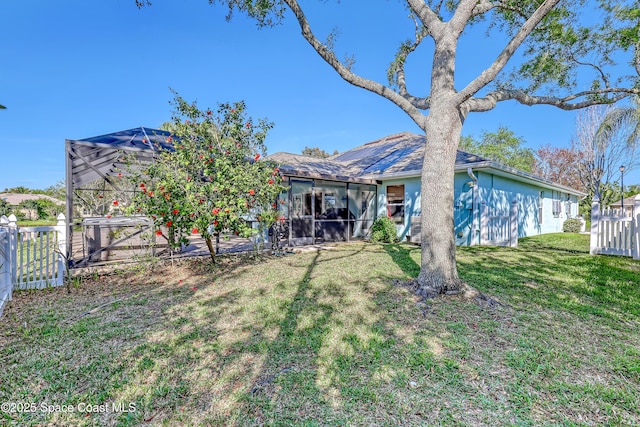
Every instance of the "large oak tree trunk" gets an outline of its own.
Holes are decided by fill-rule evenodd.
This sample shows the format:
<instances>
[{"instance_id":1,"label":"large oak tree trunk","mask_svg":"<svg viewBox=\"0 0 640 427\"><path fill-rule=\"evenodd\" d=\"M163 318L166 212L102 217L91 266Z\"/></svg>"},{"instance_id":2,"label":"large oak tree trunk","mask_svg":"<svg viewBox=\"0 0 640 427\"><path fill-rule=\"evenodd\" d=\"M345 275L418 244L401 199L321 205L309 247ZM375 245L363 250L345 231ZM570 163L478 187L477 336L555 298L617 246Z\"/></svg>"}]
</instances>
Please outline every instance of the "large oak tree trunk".
<instances>
[{"instance_id":1,"label":"large oak tree trunk","mask_svg":"<svg viewBox=\"0 0 640 427\"><path fill-rule=\"evenodd\" d=\"M454 206L454 176L456 155L464 117L455 106L447 105L432 109L425 122L426 142L421 181L421 208L422 248L421 269L418 279L421 295L430 296L445 293L460 292L462 283L458 276L456 263L453 210Z\"/></svg>"}]
</instances>

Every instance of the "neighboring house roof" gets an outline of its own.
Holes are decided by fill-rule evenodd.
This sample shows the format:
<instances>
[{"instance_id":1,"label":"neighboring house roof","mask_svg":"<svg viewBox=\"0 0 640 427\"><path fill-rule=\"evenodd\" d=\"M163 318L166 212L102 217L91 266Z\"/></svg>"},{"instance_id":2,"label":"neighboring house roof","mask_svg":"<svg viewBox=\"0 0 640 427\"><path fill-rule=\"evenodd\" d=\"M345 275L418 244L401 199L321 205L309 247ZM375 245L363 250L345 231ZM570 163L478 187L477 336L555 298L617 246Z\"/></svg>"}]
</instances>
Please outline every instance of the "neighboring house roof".
<instances>
[{"instance_id":1,"label":"neighboring house roof","mask_svg":"<svg viewBox=\"0 0 640 427\"><path fill-rule=\"evenodd\" d=\"M326 159L319 159L286 153L277 153L268 157L281 164L281 170L284 174L329 179L369 182L387 179L420 176L424 154L425 136L404 132L370 142ZM455 169L459 171L471 168L475 171L482 170L488 171L496 175L507 176L516 180L581 196L587 195L577 190L549 181L545 179L458 149Z\"/></svg>"},{"instance_id":2,"label":"neighboring house roof","mask_svg":"<svg viewBox=\"0 0 640 427\"><path fill-rule=\"evenodd\" d=\"M7 201L8 205L16 206L24 201L29 200L36 200L45 199L62 206L64 202L60 200L50 196L43 194L33 194L11 193L0 193L0 199Z\"/></svg>"},{"instance_id":3,"label":"neighboring house roof","mask_svg":"<svg viewBox=\"0 0 640 427\"><path fill-rule=\"evenodd\" d=\"M636 196L640 196L640 192L639 194L624 198L624 203L625 207L630 207L634 206ZM622 206L621 200L615 202L610 205L611 208L621 208Z\"/></svg>"}]
</instances>

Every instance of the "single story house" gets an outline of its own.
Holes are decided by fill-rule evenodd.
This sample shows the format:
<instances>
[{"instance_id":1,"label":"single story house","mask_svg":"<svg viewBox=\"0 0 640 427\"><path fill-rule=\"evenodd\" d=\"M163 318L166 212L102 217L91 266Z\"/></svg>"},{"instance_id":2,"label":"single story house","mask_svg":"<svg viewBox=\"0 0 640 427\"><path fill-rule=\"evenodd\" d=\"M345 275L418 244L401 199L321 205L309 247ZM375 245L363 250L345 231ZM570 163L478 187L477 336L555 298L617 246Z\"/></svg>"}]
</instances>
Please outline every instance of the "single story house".
<instances>
[{"instance_id":1,"label":"single story house","mask_svg":"<svg viewBox=\"0 0 640 427\"><path fill-rule=\"evenodd\" d=\"M64 202L48 195L36 193L0 193L0 199L6 202L10 206L17 208L24 202L29 201L46 200L52 203L52 204L60 206L60 211L64 211ZM38 220L38 211L32 208L23 207L20 211L25 218L31 220Z\"/></svg>"},{"instance_id":2,"label":"single story house","mask_svg":"<svg viewBox=\"0 0 640 427\"><path fill-rule=\"evenodd\" d=\"M9 205L13 206L17 206L21 203L30 200L47 200L57 205L64 205L64 202L60 200L45 194L33 193L0 193L0 199L6 201Z\"/></svg>"},{"instance_id":3,"label":"single story house","mask_svg":"<svg viewBox=\"0 0 640 427\"><path fill-rule=\"evenodd\" d=\"M419 241L420 180L425 137L405 132L388 136L325 159L286 153L277 153L267 157L280 164L280 170L290 188L280 199L279 208L285 218L285 237L291 245L309 244L326 241L342 241L367 237L374 220L381 216L390 216L397 225L398 236L404 240ZM578 199L586 194L466 152L458 151L456 163L454 206L454 231L458 245L497 244L513 244L520 237L561 231L564 220L578 215ZM74 219L74 194L81 200L85 191L93 191L88 185L97 180L104 180L104 191L117 190L117 180L113 180L122 166L122 154L135 155L140 161L151 162L158 150L173 149L166 139L172 134L161 130L141 127L99 136L65 142L67 199L66 215L69 237L73 234L74 226L83 224L85 219ZM99 218L107 228L119 218ZM68 239L68 251L73 254L72 239Z\"/></svg>"},{"instance_id":4,"label":"single story house","mask_svg":"<svg viewBox=\"0 0 640 427\"><path fill-rule=\"evenodd\" d=\"M616 210L621 210L624 206L625 215L633 215L633 212L635 203L635 199L639 194L637 195L631 196L617 201L613 203L611 203L610 208Z\"/></svg>"},{"instance_id":5,"label":"single story house","mask_svg":"<svg viewBox=\"0 0 640 427\"><path fill-rule=\"evenodd\" d=\"M325 159L280 152L267 157L281 164L280 169L290 187L286 200L281 200L280 207L289 227L289 243L293 245L367 237L373 221L379 216L389 216L397 225L398 236L403 240L420 241L420 177L426 137L405 132L388 136ZM578 216L578 200L586 194L530 174L463 151L458 151L455 168L454 229L457 245L497 244L502 245L517 244L517 238L534 235L562 231L563 221Z\"/></svg>"}]
</instances>

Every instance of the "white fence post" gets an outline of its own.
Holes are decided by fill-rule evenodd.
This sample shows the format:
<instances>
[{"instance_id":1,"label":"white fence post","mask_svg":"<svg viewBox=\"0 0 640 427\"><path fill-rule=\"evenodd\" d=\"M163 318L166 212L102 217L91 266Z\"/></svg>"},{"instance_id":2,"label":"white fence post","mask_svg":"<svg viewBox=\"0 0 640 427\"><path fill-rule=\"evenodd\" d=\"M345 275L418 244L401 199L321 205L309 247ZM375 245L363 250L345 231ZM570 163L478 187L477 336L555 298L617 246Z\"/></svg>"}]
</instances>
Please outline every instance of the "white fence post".
<instances>
[{"instance_id":1,"label":"white fence post","mask_svg":"<svg viewBox=\"0 0 640 427\"><path fill-rule=\"evenodd\" d=\"M8 225L9 229L9 246L10 244L9 250L10 264L11 270L12 290L15 283L16 283L17 273L16 262L17 264L17 256L18 234L17 218L13 213L8 217L9 223ZM11 294L10 299L11 301Z\"/></svg>"},{"instance_id":2,"label":"white fence post","mask_svg":"<svg viewBox=\"0 0 640 427\"><path fill-rule=\"evenodd\" d=\"M480 216L480 245L486 245L488 240L488 208L485 201L481 201Z\"/></svg>"},{"instance_id":3,"label":"white fence post","mask_svg":"<svg viewBox=\"0 0 640 427\"><path fill-rule=\"evenodd\" d=\"M56 226L58 243L58 276L56 280L56 286L63 285L67 267L67 231L66 222L64 214L60 213L57 218L57 222Z\"/></svg>"},{"instance_id":4,"label":"white fence post","mask_svg":"<svg viewBox=\"0 0 640 427\"><path fill-rule=\"evenodd\" d=\"M6 303L11 300L12 285L11 266L10 239L9 220L6 216L0 217L0 316Z\"/></svg>"},{"instance_id":5,"label":"white fence post","mask_svg":"<svg viewBox=\"0 0 640 427\"><path fill-rule=\"evenodd\" d=\"M599 231L600 208L599 197L595 194L592 200L591 219L590 242L590 254L596 254L598 249Z\"/></svg>"},{"instance_id":6,"label":"white fence post","mask_svg":"<svg viewBox=\"0 0 640 427\"><path fill-rule=\"evenodd\" d=\"M634 202L633 210L632 210L634 217L632 221L632 255L634 260L640 260L640 195L636 195Z\"/></svg>"},{"instance_id":7,"label":"white fence post","mask_svg":"<svg viewBox=\"0 0 640 427\"><path fill-rule=\"evenodd\" d=\"M512 202L510 212L510 241L509 246L514 247L518 247L518 200L514 199Z\"/></svg>"}]
</instances>

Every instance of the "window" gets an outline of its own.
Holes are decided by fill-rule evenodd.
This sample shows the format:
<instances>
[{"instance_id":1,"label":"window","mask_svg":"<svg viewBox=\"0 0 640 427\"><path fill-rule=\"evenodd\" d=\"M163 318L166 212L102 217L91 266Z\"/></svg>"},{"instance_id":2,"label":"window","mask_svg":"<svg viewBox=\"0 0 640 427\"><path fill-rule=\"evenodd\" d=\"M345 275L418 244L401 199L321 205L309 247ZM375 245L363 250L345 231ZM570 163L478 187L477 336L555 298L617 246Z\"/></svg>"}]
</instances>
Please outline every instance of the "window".
<instances>
[{"instance_id":1,"label":"window","mask_svg":"<svg viewBox=\"0 0 640 427\"><path fill-rule=\"evenodd\" d=\"M404 189L404 185L388 185L387 188L387 214L395 223L404 224L405 203L404 198L405 193Z\"/></svg>"},{"instance_id":2,"label":"window","mask_svg":"<svg viewBox=\"0 0 640 427\"><path fill-rule=\"evenodd\" d=\"M560 193L556 193L553 197L553 210L552 208L554 218L559 218L561 213L562 213L562 203L560 200Z\"/></svg>"},{"instance_id":3,"label":"window","mask_svg":"<svg viewBox=\"0 0 640 427\"><path fill-rule=\"evenodd\" d=\"M553 200L553 214L554 218L558 218L560 216L561 212L561 201L559 200Z\"/></svg>"}]
</instances>

